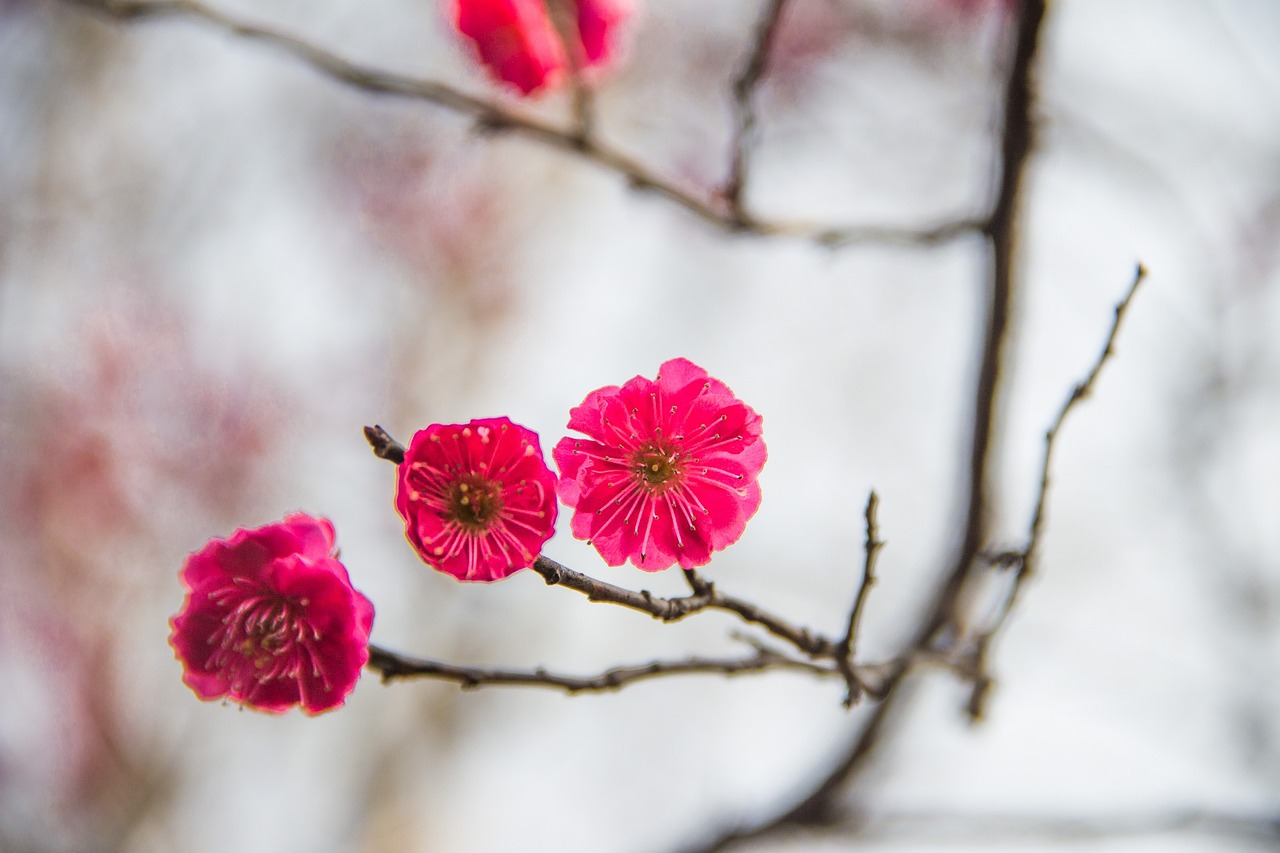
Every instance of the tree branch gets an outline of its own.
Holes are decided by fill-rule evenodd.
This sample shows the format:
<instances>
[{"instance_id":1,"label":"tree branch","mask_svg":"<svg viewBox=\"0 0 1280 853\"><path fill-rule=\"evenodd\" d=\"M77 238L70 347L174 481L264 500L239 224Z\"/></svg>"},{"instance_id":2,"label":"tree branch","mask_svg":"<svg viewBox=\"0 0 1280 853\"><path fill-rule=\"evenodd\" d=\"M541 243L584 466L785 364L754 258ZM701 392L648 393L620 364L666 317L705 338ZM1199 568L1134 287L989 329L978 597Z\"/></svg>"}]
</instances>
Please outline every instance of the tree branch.
<instances>
[{"instance_id":1,"label":"tree branch","mask_svg":"<svg viewBox=\"0 0 1280 853\"><path fill-rule=\"evenodd\" d=\"M671 675L710 674L733 675L774 670L802 671L822 677L838 677L840 673L835 668L793 658L758 646L750 657L728 659L692 657L676 661L655 661L640 665L615 667L593 676L571 676L551 673L541 668L529 671L466 667L404 655L370 644L369 668L380 673L383 682L413 678L427 678L456 683L464 690L493 686L528 686L558 689L570 694L614 691L638 681Z\"/></svg>"},{"instance_id":2,"label":"tree branch","mask_svg":"<svg viewBox=\"0 0 1280 853\"><path fill-rule=\"evenodd\" d=\"M858 683L853 675L853 662L862 613L871 588L876 583L875 566L877 555L885 543L878 538L877 515L878 497L873 489L869 494L864 514L866 527L865 554L862 578L850 614L845 634L837 645L836 654L837 665L846 677L848 689L844 703L846 708L852 707L859 697Z\"/></svg>"},{"instance_id":3,"label":"tree branch","mask_svg":"<svg viewBox=\"0 0 1280 853\"><path fill-rule=\"evenodd\" d=\"M611 584L570 569L541 555L531 567L550 585L563 586L584 594L591 601L615 604L645 613L665 622L675 622L702 610L718 610L733 613L745 622L758 625L814 659L834 658L835 644L828 639L805 628L797 626L747 601L719 593L712 583L703 581L702 591L680 598L662 598L644 590L638 592Z\"/></svg>"},{"instance_id":4,"label":"tree branch","mask_svg":"<svg viewBox=\"0 0 1280 853\"><path fill-rule=\"evenodd\" d=\"M1147 271L1143 264L1138 264L1132 282L1124 296L1114 309L1114 318L1103 347L1085 378L1073 387L1046 433L1040 475L1040 482L1026 545L1022 551L1000 555L1001 561L1016 568L1016 575L1002 604L993 620L977 638L975 648L976 676L968 710L971 718L976 720L982 716L991 679L989 669L989 655L991 645L1006 623L1027 582L1034 573L1038 562L1053 456L1058 436L1068 416L1078 404L1090 395L1105 364L1114 354L1114 347L1123 318Z\"/></svg>"},{"instance_id":5,"label":"tree branch","mask_svg":"<svg viewBox=\"0 0 1280 853\"><path fill-rule=\"evenodd\" d=\"M154 18L177 18L195 21L240 38L264 43L298 60L332 80L364 92L405 98L427 103L474 118L479 133L511 133L586 160L603 169L623 177L631 188L664 198L725 233L800 239L829 247L874 244L932 247L981 230L982 223L973 216L959 216L919 228L866 225L835 226L796 221L770 221L754 217L745 220L729 208L718 193L702 193L682 187L647 165L600 141L590 130L589 104L579 97L575 103L574 126L567 129L509 108L496 101L470 95L445 84L396 74L357 64L294 36L266 26L247 22L193 0L64 0L123 21L141 21Z\"/></svg>"},{"instance_id":6,"label":"tree branch","mask_svg":"<svg viewBox=\"0 0 1280 853\"><path fill-rule=\"evenodd\" d=\"M744 225L750 218L743 205L743 195L747 179L748 162L756 135L756 117L753 105L754 92L764 75L769 54L788 0L768 0L757 26L751 50L746 63L733 85L735 125L730 171L722 192L732 215Z\"/></svg>"}]
</instances>

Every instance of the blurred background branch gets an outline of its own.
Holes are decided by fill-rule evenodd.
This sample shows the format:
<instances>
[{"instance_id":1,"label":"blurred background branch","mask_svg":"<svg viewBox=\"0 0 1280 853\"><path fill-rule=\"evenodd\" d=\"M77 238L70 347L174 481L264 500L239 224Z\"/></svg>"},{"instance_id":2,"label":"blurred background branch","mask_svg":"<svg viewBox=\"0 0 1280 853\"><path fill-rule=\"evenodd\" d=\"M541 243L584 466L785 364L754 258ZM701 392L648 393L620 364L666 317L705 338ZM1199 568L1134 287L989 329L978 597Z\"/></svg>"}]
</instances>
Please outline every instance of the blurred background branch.
<instances>
[{"instance_id":1,"label":"blurred background branch","mask_svg":"<svg viewBox=\"0 0 1280 853\"><path fill-rule=\"evenodd\" d=\"M741 198L745 188L747 147L754 119L748 103L753 89L763 74L769 35L775 29L784 4L777 4L762 26L750 63L734 92L740 115L725 208L718 193L701 193L665 178L658 171L599 140L580 113L571 130L507 107L496 101L470 95L441 83L407 77L350 62L327 50L273 28L248 22L193 0L64 0L125 21L173 17L193 20L238 37L268 44L296 58L337 82L374 94L395 96L418 100L474 117L476 130L483 134L512 133L585 159L624 178L631 188L664 198L723 231L761 236L785 236L833 247L874 244L934 246L955 240L983 227L978 219L964 216L912 229L878 225L839 225L777 221L746 214Z\"/></svg>"}]
</instances>

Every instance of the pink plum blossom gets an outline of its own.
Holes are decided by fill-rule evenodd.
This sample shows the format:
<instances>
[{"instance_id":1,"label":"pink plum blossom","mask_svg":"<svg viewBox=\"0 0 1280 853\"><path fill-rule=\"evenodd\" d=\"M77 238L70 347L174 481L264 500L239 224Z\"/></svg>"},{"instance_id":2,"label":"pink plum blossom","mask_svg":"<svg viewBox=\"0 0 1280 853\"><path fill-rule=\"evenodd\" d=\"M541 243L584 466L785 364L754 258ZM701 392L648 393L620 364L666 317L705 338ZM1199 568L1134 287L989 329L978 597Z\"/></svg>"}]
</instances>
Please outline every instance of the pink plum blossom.
<instances>
[{"instance_id":1,"label":"pink plum blossom","mask_svg":"<svg viewBox=\"0 0 1280 853\"><path fill-rule=\"evenodd\" d=\"M203 700L226 698L268 712L281 713L296 705L312 715L343 705L367 660L374 608L367 598L352 587L345 567L334 557L334 529L328 520L295 513L278 522L255 529L239 529L228 539L214 539L188 558L180 576L189 593L180 612L172 618L170 642L184 667L183 681Z\"/></svg>"},{"instance_id":2,"label":"pink plum blossom","mask_svg":"<svg viewBox=\"0 0 1280 853\"><path fill-rule=\"evenodd\" d=\"M576 65L582 69L604 67L612 58L616 27L631 14L630 0L474 0L454 0L455 23L459 31L473 42L482 62L496 78L514 85L526 96L546 86L555 87L562 83L571 67L566 51L566 39ZM564 40L557 30L547 1L572 14L572 23L567 22Z\"/></svg>"},{"instance_id":3,"label":"pink plum blossom","mask_svg":"<svg viewBox=\"0 0 1280 853\"><path fill-rule=\"evenodd\" d=\"M406 537L423 560L435 568L464 581L496 581L532 564L552 534L557 513L555 476L544 461L537 434L502 417L472 420L469 424L431 425L415 434L398 469L396 508L406 523Z\"/></svg>"},{"instance_id":4,"label":"pink plum blossom","mask_svg":"<svg viewBox=\"0 0 1280 853\"><path fill-rule=\"evenodd\" d=\"M570 413L569 428L585 434L587 438L564 437L552 453L561 475L557 489L561 500L575 511L571 526L574 536L591 542L611 567L629 560L644 571L660 571L678 563L684 569L708 564L713 553L737 541L762 500L757 478L766 460L759 415L703 369L682 357L663 363L655 380L637 376L621 387L610 386L594 391Z\"/></svg>"}]
</instances>

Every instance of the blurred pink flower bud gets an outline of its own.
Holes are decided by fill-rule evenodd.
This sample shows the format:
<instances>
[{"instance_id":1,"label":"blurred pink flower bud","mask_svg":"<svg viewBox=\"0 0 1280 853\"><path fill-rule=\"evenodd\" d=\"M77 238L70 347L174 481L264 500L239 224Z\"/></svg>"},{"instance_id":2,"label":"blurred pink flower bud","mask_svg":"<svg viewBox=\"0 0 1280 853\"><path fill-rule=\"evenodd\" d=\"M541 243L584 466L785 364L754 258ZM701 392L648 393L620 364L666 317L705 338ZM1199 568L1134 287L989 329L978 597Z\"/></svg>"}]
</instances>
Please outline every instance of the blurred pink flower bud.
<instances>
[{"instance_id":1,"label":"blurred pink flower bud","mask_svg":"<svg viewBox=\"0 0 1280 853\"><path fill-rule=\"evenodd\" d=\"M483 63L496 78L515 85L526 96L546 86L554 88L562 83L570 67L565 48L567 44L578 67L584 69L606 66L614 54L615 29L632 13L629 0L476 0L455 0L455 22L458 30L473 41ZM556 27L547 3L555 4L566 13L564 40Z\"/></svg>"},{"instance_id":2,"label":"blurred pink flower bud","mask_svg":"<svg viewBox=\"0 0 1280 853\"><path fill-rule=\"evenodd\" d=\"M345 567L334 556L334 530L329 521L295 513L278 522L254 530L238 529L228 540L214 539L188 558L180 576L189 593L180 612L171 619L171 643L184 667L183 681L203 700L225 698L268 712L281 713L296 705L312 715L343 705L367 660L374 609L368 599L352 587Z\"/></svg>"}]
</instances>

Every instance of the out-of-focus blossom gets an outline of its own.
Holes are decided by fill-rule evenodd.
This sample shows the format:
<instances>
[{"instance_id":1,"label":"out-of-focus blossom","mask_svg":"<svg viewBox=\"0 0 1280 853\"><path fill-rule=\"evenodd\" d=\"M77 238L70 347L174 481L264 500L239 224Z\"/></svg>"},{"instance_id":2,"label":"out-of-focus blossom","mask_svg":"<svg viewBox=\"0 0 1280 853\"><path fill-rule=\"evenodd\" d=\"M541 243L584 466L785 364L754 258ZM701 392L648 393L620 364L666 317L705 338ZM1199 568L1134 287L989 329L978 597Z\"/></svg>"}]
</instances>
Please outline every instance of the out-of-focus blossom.
<instances>
[{"instance_id":1,"label":"out-of-focus blossom","mask_svg":"<svg viewBox=\"0 0 1280 853\"><path fill-rule=\"evenodd\" d=\"M616 52L615 37L616 28L631 16L633 10L630 0L570 0L570 4L576 7L576 19L578 38L583 51L579 63L581 67L595 67L607 64Z\"/></svg>"},{"instance_id":2,"label":"out-of-focus blossom","mask_svg":"<svg viewBox=\"0 0 1280 853\"><path fill-rule=\"evenodd\" d=\"M366 597L352 587L345 567L334 557L334 531L329 521L295 513L278 522L254 530L239 529L228 540L215 539L189 557L180 576L189 593L180 612L172 620L170 641L184 667L183 681L203 700L225 698L277 714L297 705L313 715L342 705L368 659L368 641L375 609Z\"/></svg>"},{"instance_id":3,"label":"out-of-focus blossom","mask_svg":"<svg viewBox=\"0 0 1280 853\"><path fill-rule=\"evenodd\" d=\"M481 60L495 77L516 86L523 94L528 95L541 89L560 85L573 66L583 69L605 67L615 54L615 30L631 13L630 0L469 0L455 0L455 22L458 30L473 41ZM561 16L563 23L558 29L553 15Z\"/></svg>"},{"instance_id":4,"label":"out-of-focus blossom","mask_svg":"<svg viewBox=\"0 0 1280 853\"><path fill-rule=\"evenodd\" d=\"M431 425L415 434L399 467L396 507L406 523L406 537L424 561L438 570L467 581L496 581L532 564L552 534L557 513L556 478L545 463L537 434L502 417L474 420L464 425Z\"/></svg>"},{"instance_id":5,"label":"out-of-focus blossom","mask_svg":"<svg viewBox=\"0 0 1280 853\"><path fill-rule=\"evenodd\" d=\"M575 509L571 530L576 537L590 541L609 565L617 566L628 560L645 571L659 571L678 563L683 569L707 564L712 554L738 540L761 501L757 477L766 459L759 415L703 369L683 358L664 362L655 381L637 376L621 387L610 386L594 391L570 413L569 428L584 433L587 439L563 438L553 451L560 472L559 495L564 504Z\"/></svg>"}]
</instances>

